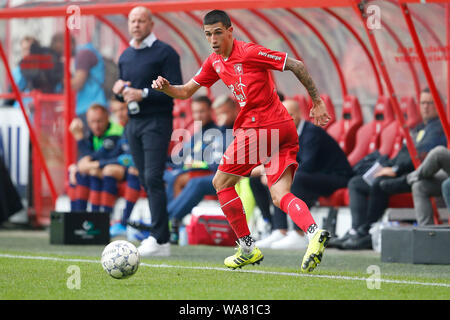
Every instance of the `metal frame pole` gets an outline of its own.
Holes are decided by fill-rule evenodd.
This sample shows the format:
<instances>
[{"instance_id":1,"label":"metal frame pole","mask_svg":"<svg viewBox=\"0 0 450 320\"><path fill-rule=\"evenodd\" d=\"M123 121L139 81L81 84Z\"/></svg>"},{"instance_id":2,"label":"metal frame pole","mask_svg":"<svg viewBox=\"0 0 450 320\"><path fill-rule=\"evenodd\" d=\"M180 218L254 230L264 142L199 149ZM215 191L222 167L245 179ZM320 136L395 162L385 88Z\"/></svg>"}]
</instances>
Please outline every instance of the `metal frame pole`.
<instances>
[{"instance_id":1,"label":"metal frame pole","mask_svg":"<svg viewBox=\"0 0 450 320\"><path fill-rule=\"evenodd\" d=\"M71 78L70 66L71 54L71 37L70 30L68 26L68 16L66 16L65 22L64 45L64 55L65 59L64 68L64 96L65 106L63 115L64 117L64 138L65 142L64 149L65 172L67 172L70 165L75 162L76 158L75 151L75 142L69 129L70 124L75 115L75 110L72 97ZM66 184L67 184L68 176L67 174L65 177Z\"/></svg>"},{"instance_id":2,"label":"metal frame pole","mask_svg":"<svg viewBox=\"0 0 450 320\"><path fill-rule=\"evenodd\" d=\"M444 52L445 56L446 54L447 62L447 118L450 123L450 4L447 3L445 6L446 6L445 10L446 28L446 49Z\"/></svg>"},{"instance_id":3,"label":"metal frame pole","mask_svg":"<svg viewBox=\"0 0 450 320\"><path fill-rule=\"evenodd\" d=\"M53 181L51 177L42 152L38 139L29 119L24 106L21 94L13 78L3 46L0 41L0 56L4 64L7 77L9 80L13 91L18 102L26 123L29 130L31 140L34 148L36 149L39 160L41 162L43 171L49 186L52 197L53 202L56 203L57 193Z\"/></svg>"},{"instance_id":4,"label":"metal frame pole","mask_svg":"<svg viewBox=\"0 0 450 320\"><path fill-rule=\"evenodd\" d=\"M352 5L355 12L361 20L365 30L368 36L371 46L373 50L375 59L380 70L386 85L388 92L390 98L396 115L397 121L399 122L405 138L407 147L414 165L417 168L420 164L420 159L418 158L417 151L414 144L407 126L405 121L396 95L389 75L387 71L386 65L383 59L375 38L373 31L368 29L366 21L367 17L363 13L358 5L359 1L357 0L353 0Z\"/></svg>"},{"instance_id":5,"label":"metal frame pole","mask_svg":"<svg viewBox=\"0 0 450 320\"><path fill-rule=\"evenodd\" d=\"M329 45L326 40L315 26L302 16L302 15L291 9L284 9L294 16L299 20L305 24L316 36L319 40L324 46L334 65L340 81L342 95L343 101L348 93L345 78L339 63L333 51Z\"/></svg>"},{"instance_id":6,"label":"metal frame pole","mask_svg":"<svg viewBox=\"0 0 450 320\"><path fill-rule=\"evenodd\" d=\"M427 81L427 83L433 97L438 114L447 139L447 144L450 148L450 126L447 120L447 116L444 109L443 103L441 100L427 61L421 44L407 5L398 3L399 5L405 20L412 39Z\"/></svg>"}]
</instances>

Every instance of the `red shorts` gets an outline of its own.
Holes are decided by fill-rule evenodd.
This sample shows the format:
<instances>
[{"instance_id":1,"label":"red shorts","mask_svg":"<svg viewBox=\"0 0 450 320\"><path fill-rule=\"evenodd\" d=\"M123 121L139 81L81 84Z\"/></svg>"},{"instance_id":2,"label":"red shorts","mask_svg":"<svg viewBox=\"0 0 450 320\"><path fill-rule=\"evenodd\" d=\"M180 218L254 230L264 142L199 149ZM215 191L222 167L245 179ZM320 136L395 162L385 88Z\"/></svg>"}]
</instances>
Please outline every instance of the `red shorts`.
<instances>
[{"instance_id":1,"label":"red shorts","mask_svg":"<svg viewBox=\"0 0 450 320\"><path fill-rule=\"evenodd\" d=\"M260 164L264 165L268 181L269 189L278 180L289 166L293 165L295 169L291 172L294 174L298 166L296 158L299 148L298 136L294 121L287 121L265 127L253 128L242 128L235 130L233 142L229 145L223 156L220 164L218 170L229 174L246 177L250 175L252 170Z\"/></svg>"}]
</instances>

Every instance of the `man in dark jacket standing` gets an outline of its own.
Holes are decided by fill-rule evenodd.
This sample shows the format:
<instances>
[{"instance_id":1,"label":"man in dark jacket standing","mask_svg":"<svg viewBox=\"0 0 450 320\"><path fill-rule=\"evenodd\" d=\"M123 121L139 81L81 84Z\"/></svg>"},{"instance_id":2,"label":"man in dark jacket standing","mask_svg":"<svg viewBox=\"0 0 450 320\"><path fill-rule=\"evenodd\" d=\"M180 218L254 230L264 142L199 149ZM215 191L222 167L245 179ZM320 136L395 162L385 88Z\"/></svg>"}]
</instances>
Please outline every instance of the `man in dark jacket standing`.
<instances>
[{"instance_id":1,"label":"man in dark jacket standing","mask_svg":"<svg viewBox=\"0 0 450 320\"><path fill-rule=\"evenodd\" d=\"M113 92L128 104L130 118L126 128L126 132L132 156L140 177L141 182L147 193L151 215L151 224L150 237L142 242L138 250L142 256L166 256L170 255L167 202L163 179L163 175L172 129L172 121L173 99L165 94L151 89L151 81L161 74L175 84L182 84L179 56L174 49L167 44L157 39L152 31L154 24L151 13L147 8L139 6L132 9L128 17L128 24L129 32L132 37L129 47L122 54L119 60L119 79L113 87Z\"/></svg>"}]
</instances>

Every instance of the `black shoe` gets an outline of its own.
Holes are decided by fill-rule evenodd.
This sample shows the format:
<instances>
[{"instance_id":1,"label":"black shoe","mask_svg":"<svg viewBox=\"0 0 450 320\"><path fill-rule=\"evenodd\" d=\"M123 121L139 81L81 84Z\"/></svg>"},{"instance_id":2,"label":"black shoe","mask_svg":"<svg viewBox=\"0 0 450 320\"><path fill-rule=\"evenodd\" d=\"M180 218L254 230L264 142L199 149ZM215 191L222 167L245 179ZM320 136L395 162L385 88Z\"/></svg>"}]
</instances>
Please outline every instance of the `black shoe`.
<instances>
[{"instance_id":1,"label":"black shoe","mask_svg":"<svg viewBox=\"0 0 450 320\"><path fill-rule=\"evenodd\" d=\"M329 239L327 246L327 248L336 248L340 249L341 248L343 243L348 240L351 236L351 235L350 231L347 231L343 236L339 238L337 237L333 237Z\"/></svg>"},{"instance_id":2,"label":"black shoe","mask_svg":"<svg viewBox=\"0 0 450 320\"><path fill-rule=\"evenodd\" d=\"M351 237L342 244L341 249L346 250L367 250L372 249L372 238L370 234L360 235L362 234L358 234L355 236Z\"/></svg>"}]
</instances>

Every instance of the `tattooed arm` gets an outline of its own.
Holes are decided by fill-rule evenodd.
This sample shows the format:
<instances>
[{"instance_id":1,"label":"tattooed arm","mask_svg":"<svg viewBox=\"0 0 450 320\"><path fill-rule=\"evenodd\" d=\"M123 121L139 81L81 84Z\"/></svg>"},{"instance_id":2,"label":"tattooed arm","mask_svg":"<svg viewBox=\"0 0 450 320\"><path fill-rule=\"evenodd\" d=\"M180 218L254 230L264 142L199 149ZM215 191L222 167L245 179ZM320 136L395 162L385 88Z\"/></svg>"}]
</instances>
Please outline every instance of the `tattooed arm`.
<instances>
[{"instance_id":1,"label":"tattooed arm","mask_svg":"<svg viewBox=\"0 0 450 320\"><path fill-rule=\"evenodd\" d=\"M319 93L315 85L313 80L307 70L303 62L288 57L286 62L285 69L293 72L294 74L304 86L308 92L313 102L313 105L310 111L310 117L314 118L314 122L316 125L325 126L330 119L330 117L327 112L326 107L324 103L320 97Z\"/></svg>"}]
</instances>

